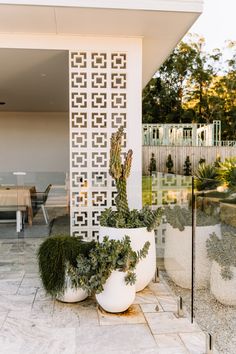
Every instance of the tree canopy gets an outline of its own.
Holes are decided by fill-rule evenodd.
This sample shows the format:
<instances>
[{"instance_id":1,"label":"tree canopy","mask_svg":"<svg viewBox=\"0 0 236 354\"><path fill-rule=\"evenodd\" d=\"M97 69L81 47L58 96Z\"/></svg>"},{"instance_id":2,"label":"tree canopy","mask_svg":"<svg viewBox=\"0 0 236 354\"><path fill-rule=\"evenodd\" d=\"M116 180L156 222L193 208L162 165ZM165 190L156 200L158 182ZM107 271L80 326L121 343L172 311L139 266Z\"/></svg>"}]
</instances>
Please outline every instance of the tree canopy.
<instances>
[{"instance_id":1,"label":"tree canopy","mask_svg":"<svg viewBox=\"0 0 236 354\"><path fill-rule=\"evenodd\" d=\"M225 60L224 51L216 49L210 53L205 51L205 40L199 36L191 35L188 41L179 43L148 84L143 91L143 123L210 123L214 120L220 120L222 124L222 140L236 140L236 42L228 42L227 49L228 58Z\"/></svg>"}]
</instances>

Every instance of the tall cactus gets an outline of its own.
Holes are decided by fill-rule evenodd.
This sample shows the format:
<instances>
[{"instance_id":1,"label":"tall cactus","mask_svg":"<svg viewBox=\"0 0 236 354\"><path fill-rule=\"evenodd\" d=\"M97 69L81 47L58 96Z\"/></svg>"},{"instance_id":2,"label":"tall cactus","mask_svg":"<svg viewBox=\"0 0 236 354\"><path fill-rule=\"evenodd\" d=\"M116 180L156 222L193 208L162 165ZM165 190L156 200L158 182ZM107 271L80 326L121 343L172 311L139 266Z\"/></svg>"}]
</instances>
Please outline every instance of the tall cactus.
<instances>
[{"instance_id":1,"label":"tall cactus","mask_svg":"<svg viewBox=\"0 0 236 354\"><path fill-rule=\"evenodd\" d=\"M110 153L109 172L110 176L115 180L117 191L117 195L115 200L117 209L118 212L125 216L129 213L128 201L127 196L127 179L129 176L131 167L133 150L129 150L126 156L123 165L121 158L121 146L122 138L124 134L124 128L120 127L117 132L112 134L111 141Z\"/></svg>"}]
</instances>

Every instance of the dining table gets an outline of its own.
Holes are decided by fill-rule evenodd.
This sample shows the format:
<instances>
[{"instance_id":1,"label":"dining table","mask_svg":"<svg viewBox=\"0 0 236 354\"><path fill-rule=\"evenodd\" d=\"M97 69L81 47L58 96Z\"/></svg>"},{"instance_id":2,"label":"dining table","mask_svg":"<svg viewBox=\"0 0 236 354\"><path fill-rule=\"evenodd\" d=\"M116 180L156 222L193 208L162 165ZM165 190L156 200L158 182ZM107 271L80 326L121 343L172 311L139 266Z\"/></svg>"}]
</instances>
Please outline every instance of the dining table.
<instances>
[{"instance_id":1,"label":"dining table","mask_svg":"<svg viewBox=\"0 0 236 354\"><path fill-rule=\"evenodd\" d=\"M18 231L23 226L18 224L21 217L22 211L26 211L28 218L28 224L31 226L33 222L33 218L32 197L36 194L36 190L35 186L31 186L23 185L25 186L17 185L0 185L0 211L9 211L13 210L19 213L17 218L16 216L17 223L18 223L17 227Z\"/></svg>"}]
</instances>

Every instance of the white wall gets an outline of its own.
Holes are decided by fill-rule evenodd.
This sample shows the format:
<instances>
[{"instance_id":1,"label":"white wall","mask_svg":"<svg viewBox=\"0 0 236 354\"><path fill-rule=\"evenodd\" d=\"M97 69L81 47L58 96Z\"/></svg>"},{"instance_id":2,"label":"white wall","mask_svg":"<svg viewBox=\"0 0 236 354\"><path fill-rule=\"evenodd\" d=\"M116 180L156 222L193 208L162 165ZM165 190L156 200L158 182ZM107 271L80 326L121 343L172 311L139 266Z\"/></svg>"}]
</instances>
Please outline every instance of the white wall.
<instances>
[{"instance_id":1,"label":"white wall","mask_svg":"<svg viewBox=\"0 0 236 354\"><path fill-rule=\"evenodd\" d=\"M69 170L69 114L65 112L6 112L0 112L0 172L16 171L47 172L64 172Z\"/></svg>"}]
</instances>

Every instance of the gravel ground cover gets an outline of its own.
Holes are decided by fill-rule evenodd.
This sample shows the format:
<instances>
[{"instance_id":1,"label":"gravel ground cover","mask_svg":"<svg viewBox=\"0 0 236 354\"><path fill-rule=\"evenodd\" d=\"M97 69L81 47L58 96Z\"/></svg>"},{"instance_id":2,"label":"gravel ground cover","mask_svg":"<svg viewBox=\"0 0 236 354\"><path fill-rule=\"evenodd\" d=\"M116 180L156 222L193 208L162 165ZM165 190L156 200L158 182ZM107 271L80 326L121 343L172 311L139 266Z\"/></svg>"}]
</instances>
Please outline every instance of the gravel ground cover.
<instances>
[{"instance_id":1,"label":"gravel ground cover","mask_svg":"<svg viewBox=\"0 0 236 354\"><path fill-rule=\"evenodd\" d=\"M220 354L236 354L236 306L225 306L221 304L213 297L208 289L205 290L195 290L194 303L194 312L195 318L198 324L204 332L211 333L214 337L216 347ZM172 281L168 277L165 272L162 272L162 276L176 296L182 296L184 304L187 310L190 311L191 292L178 286Z\"/></svg>"}]
</instances>

